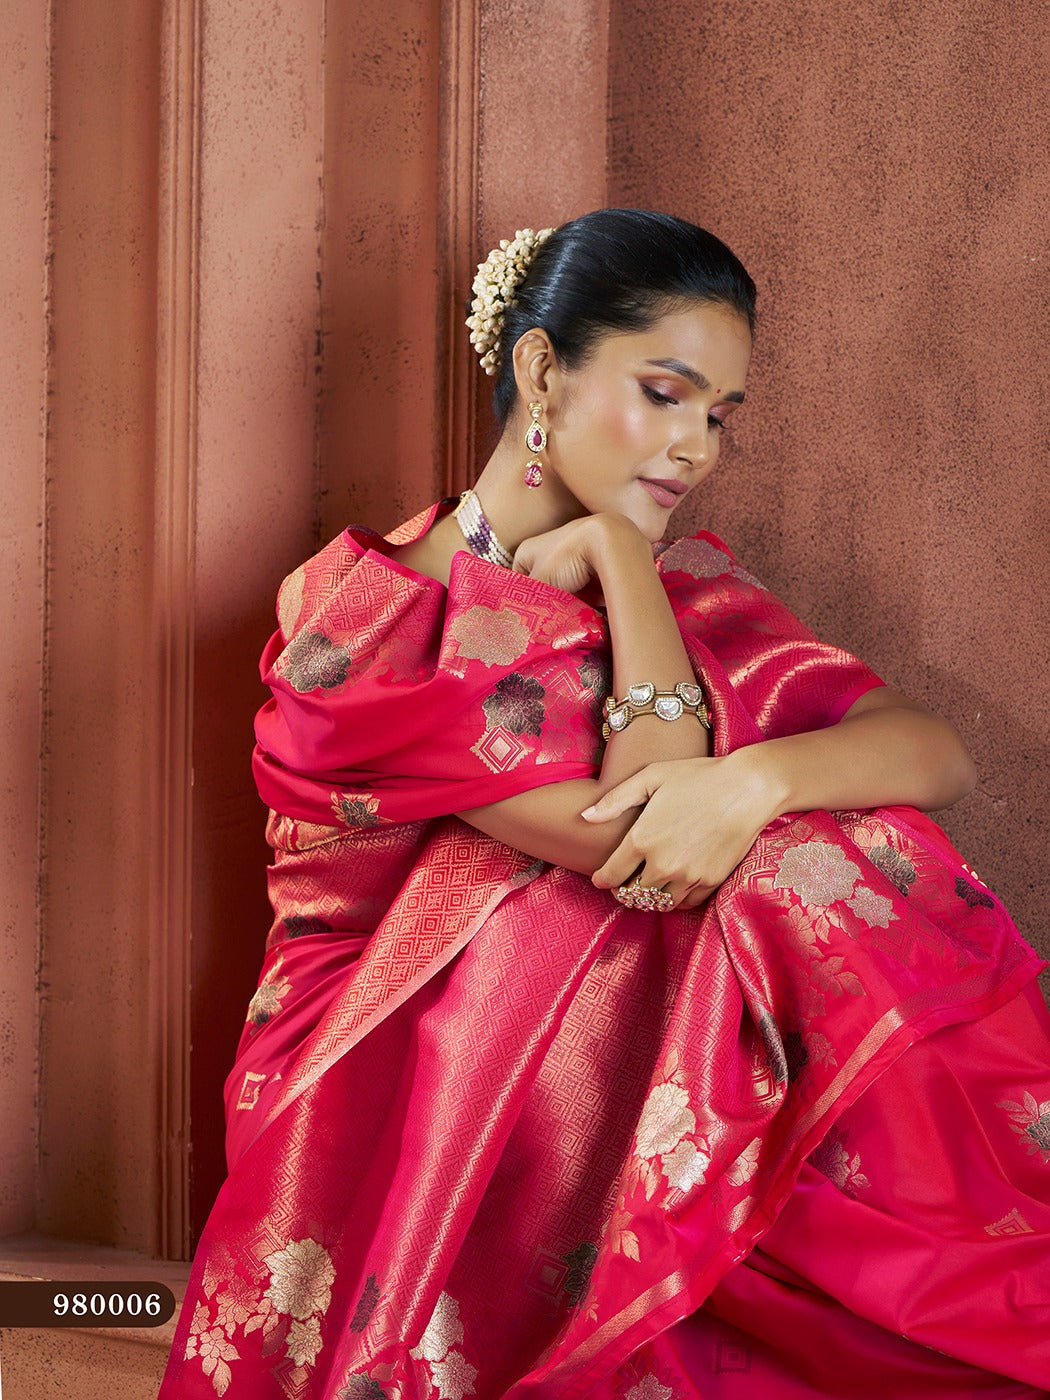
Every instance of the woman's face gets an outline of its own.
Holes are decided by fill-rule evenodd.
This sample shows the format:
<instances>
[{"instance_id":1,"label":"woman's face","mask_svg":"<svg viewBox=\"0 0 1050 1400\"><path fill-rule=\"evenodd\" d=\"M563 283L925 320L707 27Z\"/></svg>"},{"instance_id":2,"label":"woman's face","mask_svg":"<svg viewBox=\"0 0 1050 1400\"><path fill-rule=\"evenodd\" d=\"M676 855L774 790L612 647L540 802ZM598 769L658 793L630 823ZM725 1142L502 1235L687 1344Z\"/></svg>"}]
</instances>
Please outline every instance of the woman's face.
<instances>
[{"instance_id":1,"label":"woman's face","mask_svg":"<svg viewBox=\"0 0 1050 1400\"><path fill-rule=\"evenodd\" d=\"M603 336L583 366L573 371L559 370L548 407L545 476L567 510L567 518L585 513L617 512L629 517L653 542L665 535L671 510L714 468L726 422L743 399L752 341L746 318L722 304L696 304L664 314L648 331Z\"/></svg>"}]
</instances>

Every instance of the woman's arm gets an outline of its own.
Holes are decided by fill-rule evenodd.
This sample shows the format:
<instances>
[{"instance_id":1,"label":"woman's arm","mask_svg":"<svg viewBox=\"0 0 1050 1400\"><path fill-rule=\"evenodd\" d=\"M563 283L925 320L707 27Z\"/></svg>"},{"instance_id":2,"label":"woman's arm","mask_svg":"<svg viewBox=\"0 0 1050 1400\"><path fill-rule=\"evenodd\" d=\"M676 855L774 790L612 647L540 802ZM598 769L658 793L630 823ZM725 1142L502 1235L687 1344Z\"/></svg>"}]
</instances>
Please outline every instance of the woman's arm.
<instances>
[{"instance_id":1,"label":"woman's arm","mask_svg":"<svg viewBox=\"0 0 1050 1400\"><path fill-rule=\"evenodd\" d=\"M631 522L619 515L592 515L522 543L515 556L514 568L576 594L594 577L602 588L607 611L613 658L613 695L622 697L630 685L650 680L658 690L671 690L678 683L696 681L678 626L653 560L651 544ZM580 812L651 763L699 757L709 752L709 732L689 713L670 723L649 714L635 719L626 729L610 737L598 778L551 784L487 806L459 813L463 819L490 835L542 859L591 875L606 859L630 826L634 813L600 828L586 823Z\"/></svg>"},{"instance_id":2,"label":"woman's arm","mask_svg":"<svg viewBox=\"0 0 1050 1400\"><path fill-rule=\"evenodd\" d=\"M614 888L639 871L642 884L668 887L677 902L689 907L700 903L738 865L764 826L785 812L907 804L930 810L949 805L971 790L976 779L972 763L954 727L892 689L879 687L864 695L838 724L821 730L758 743L721 758L708 758L708 732L688 716L670 724L646 716L610 739L598 778L550 784L460 815L477 828L540 859L592 876L599 887ZM614 654L614 694L621 697L629 684L651 679L661 690L693 677L678 628L644 536L622 517L592 515L522 544L514 566L574 593L597 575L605 594Z\"/></svg>"},{"instance_id":3,"label":"woman's arm","mask_svg":"<svg viewBox=\"0 0 1050 1400\"><path fill-rule=\"evenodd\" d=\"M643 864L642 883L668 886L677 903L690 908L705 899L741 861L766 823L785 813L823 808L830 810L904 804L931 810L951 804L973 789L977 773L954 727L892 689L878 687L860 698L839 724L821 730L758 743L721 758L646 768L599 801L586 818L620 833L625 816L644 803L644 810L593 877L598 888L611 888L621 883Z\"/></svg>"},{"instance_id":4,"label":"woman's arm","mask_svg":"<svg viewBox=\"0 0 1050 1400\"><path fill-rule=\"evenodd\" d=\"M951 805L974 789L977 771L956 729L948 722L889 687L875 687L858 700L838 724L822 730L786 737L755 746L760 752L754 756L775 806L772 816L798 811L860 809L901 803L931 812Z\"/></svg>"},{"instance_id":5,"label":"woman's arm","mask_svg":"<svg viewBox=\"0 0 1050 1400\"><path fill-rule=\"evenodd\" d=\"M929 811L952 804L973 789L976 771L953 726L890 688L878 688L861 697L837 726L755 744L721 758L653 762L603 795L601 781L575 780L539 788L464 816L484 831L537 857L592 876L598 888L615 888L639 870L642 884L668 887L678 905L691 908L705 900L747 854L764 825L783 813L818 809L865 809L882 805L913 805Z\"/></svg>"}]
</instances>

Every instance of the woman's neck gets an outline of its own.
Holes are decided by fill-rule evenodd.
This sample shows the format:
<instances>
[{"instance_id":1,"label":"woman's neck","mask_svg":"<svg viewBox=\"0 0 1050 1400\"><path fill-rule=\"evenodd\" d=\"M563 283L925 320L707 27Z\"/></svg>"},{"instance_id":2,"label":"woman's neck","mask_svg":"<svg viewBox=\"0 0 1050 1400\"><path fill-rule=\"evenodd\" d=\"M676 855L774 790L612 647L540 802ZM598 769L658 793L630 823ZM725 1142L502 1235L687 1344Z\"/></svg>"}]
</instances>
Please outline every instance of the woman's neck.
<instances>
[{"instance_id":1,"label":"woman's neck","mask_svg":"<svg viewBox=\"0 0 1050 1400\"><path fill-rule=\"evenodd\" d=\"M586 513L577 500L569 494L548 468L541 484L533 489L525 483L526 449L517 440L525 434L511 436L508 431L502 438L479 476L474 488L489 524L502 545L512 554L524 539L544 533Z\"/></svg>"}]
</instances>

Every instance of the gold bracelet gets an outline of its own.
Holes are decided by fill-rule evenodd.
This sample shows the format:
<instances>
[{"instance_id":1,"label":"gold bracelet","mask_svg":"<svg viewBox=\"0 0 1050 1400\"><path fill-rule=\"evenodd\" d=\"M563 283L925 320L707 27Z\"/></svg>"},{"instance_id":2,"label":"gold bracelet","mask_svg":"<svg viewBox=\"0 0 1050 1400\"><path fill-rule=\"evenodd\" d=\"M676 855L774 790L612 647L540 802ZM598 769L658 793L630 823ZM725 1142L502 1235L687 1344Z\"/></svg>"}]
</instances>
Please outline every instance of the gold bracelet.
<instances>
[{"instance_id":1,"label":"gold bracelet","mask_svg":"<svg viewBox=\"0 0 1050 1400\"><path fill-rule=\"evenodd\" d=\"M667 722L672 722L687 714L693 714L702 725L710 731L711 726L701 685L693 683L678 683L671 691L659 691L650 681L629 686L626 696L620 701L610 695L606 697L603 707L604 722L602 728L603 739L608 740L613 732L622 732L634 719L643 715L652 714Z\"/></svg>"}]
</instances>

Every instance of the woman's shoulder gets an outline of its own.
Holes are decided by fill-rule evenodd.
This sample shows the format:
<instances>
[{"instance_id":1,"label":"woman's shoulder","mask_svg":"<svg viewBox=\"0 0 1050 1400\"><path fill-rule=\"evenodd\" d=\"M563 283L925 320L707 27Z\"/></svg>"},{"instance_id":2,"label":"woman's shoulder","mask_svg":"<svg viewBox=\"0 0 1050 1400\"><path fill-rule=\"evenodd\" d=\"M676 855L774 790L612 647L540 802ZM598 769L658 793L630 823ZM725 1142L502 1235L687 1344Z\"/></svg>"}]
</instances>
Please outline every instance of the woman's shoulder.
<instances>
[{"instance_id":1,"label":"woman's shoulder","mask_svg":"<svg viewBox=\"0 0 1050 1400\"><path fill-rule=\"evenodd\" d=\"M693 534L668 542L658 549L656 555L658 569L662 575L683 574L693 579L716 579L728 576L736 580L760 588L764 587L757 578L739 564L733 551L720 537L708 530L701 530Z\"/></svg>"},{"instance_id":2,"label":"woman's shoulder","mask_svg":"<svg viewBox=\"0 0 1050 1400\"><path fill-rule=\"evenodd\" d=\"M374 597L384 584L402 594L428 591L431 582L399 563L396 557L399 545L420 538L446 504L440 501L385 535L365 525L349 525L284 579L279 588L277 598L277 616L283 638L290 640L317 611L337 608L348 588L355 593L366 588Z\"/></svg>"}]
</instances>

